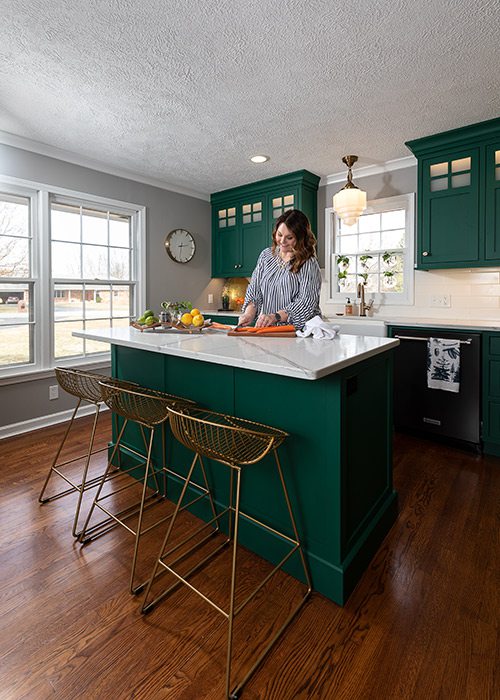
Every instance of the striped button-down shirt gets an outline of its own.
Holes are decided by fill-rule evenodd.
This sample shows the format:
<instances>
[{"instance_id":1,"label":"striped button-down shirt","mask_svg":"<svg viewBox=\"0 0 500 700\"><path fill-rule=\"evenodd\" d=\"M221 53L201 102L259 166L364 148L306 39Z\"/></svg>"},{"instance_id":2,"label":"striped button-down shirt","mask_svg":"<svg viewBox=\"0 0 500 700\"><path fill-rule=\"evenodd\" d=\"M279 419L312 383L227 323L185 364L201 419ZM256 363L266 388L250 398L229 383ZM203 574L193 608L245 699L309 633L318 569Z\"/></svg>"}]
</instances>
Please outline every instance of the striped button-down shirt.
<instances>
[{"instance_id":1,"label":"striped button-down shirt","mask_svg":"<svg viewBox=\"0 0 500 700\"><path fill-rule=\"evenodd\" d=\"M271 248L266 248L260 255L247 290L243 307L243 312L249 303L253 302L257 309L257 314L273 314L284 309L288 314L288 323L293 324L296 328L301 329L307 321L320 313L319 303L321 283L321 274L319 265L316 257L312 257L305 261L298 272L291 271L289 263L283 261L278 253L273 255Z\"/></svg>"}]
</instances>

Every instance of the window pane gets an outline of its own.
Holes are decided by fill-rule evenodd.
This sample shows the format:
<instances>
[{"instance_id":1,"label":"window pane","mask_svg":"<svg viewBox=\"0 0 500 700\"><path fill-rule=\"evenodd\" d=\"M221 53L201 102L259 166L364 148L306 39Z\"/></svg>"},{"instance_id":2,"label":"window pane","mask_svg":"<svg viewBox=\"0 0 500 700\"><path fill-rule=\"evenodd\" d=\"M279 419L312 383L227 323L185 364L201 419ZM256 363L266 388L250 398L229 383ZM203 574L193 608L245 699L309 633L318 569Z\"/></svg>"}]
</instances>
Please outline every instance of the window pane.
<instances>
[{"instance_id":1,"label":"window pane","mask_svg":"<svg viewBox=\"0 0 500 700\"><path fill-rule=\"evenodd\" d=\"M83 277L89 279L108 279L108 248L101 246L82 246L83 260Z\"/></svg>"},{"instance_id":2,"label":"window pane","mask_svg":"<svg viewBox=\"0 0 500 700\"><path fill-rule=\"evenodd\" d=\"M360 234L358 242L360 252L361 251L380 250L380 234L377 230L377 232L373 233Z\"/></svg>"},{"instance_id":3,"label":"window pane","mask_svg":"<svg viewBox=\"0 0 500 700\"><path fill-rule=\"evenodd\" d=\"M54 317L55 321L74 319L79 319L83 318L83 285L54 285Z\"/></svg>"},{"instance_id":4,"label":"window pane","mask_svg":"<svg viewBox=\"0 0 500 700\"><path fill-rule=\"evenodd\" d=\"M495 164L500 165L500 150L496 150L495 153Z\"/></svg>"},{"instance_id":5,"label":"window pane","mask_svg":"<svg viewBox=\"0 0 500 700\"><path fill-rule=\"evenodd\" d=\"M348 293L355 294L357 287L357 280L356 275L350 274L344 279L339 281L339 291L343 293Z\"/></svg>"},{"instance_id":6,"label":"window pane","mask_svg":"<svg viewBox=\"0 0 500 700\"><path fill-rule=\"evenodd\" d=\"M85 339L85 354L89 354L106 352L110 352L110 345L111 344L93 340ZM88 330L93 330L91 329L110 327L110 321L99 320L101 321L87 321L85 324L85 329Z\"/></svg>"},{"instance_id":7,"label":"window pane","mask_svg":"<svg viewBox=\"0 0 500 700\"><path fill-rule=\"evenodd\" d=\"M129 318L128 317L126 318L113 318L112 321L112 326L113 328L120 327L128 327L130 322Z\"/></svg>"},{"instance_id":8,"label":"window pane","mask_svg":"<svg viewBox=\"0 0 500 700\"><path fill-rule=\"evenodd\" d=\"M52 204L51 209L51 236L52 240L60 240L76 242L80 242L80 215L79 211L68 211L68 207L60 208L56 204Z\"/></svg>"},{"instance_id":9,"label":"window pane","mask_svg":"<svg viewBox=\"0 0 500 700\"><path fill-rule=\"evenodd\" d=\"M403 248L405 240L405 230L385 231L381 232L381 249L388 249Z\"/></svg>"},{"instance_id":10,"label":"window pane","mask_svg":"<svg viewBox=\"0 0 500 700\"><path fill-rule=\"evenodd\" d=\"M108 245L108 227L107 216L100 213L93 214L88 212L83 214L82 219L82 241L86 243L92 243L104 245Z\"/></svg>"},{"instance_id":11,"label":"window pane","mask_svg":"<svg viewBox=\"0 0 500 700\"><path fill-rule=\"evenodd\" d=\"M274 208L281 207L282 203L282 198L280 197L276 197L278 198L273 198L272 203L272 207Z\"/></svg>"},{"instance_id":12,"label":"window pane","mask_svg":"<svg viewBox=\"0 0 500 700\"><path fill-rule=\"evenodd\" d=\"M379 267L379 255L375 255L366 260L360 259L364 256L358 256L358 266L357 268L358 272L373 272L378 271Z\"/></svg>"},{"instance_id":13,"label":"window pane","mask_svg":"<svg viewBox=\"0 0 500 700\"><path fill-rule=\"evenodd\" d=\"M439 191L446 190L448 187L448 179L449 178L445 177L443 178L439 178L432 180L431 181L430 186L430 190L433 191Z\"/></svg>"},{"instance_id":14,"label":"window pane","mask_svg":"<svg viewBox=\"0 0 500 700\"><path fill-rule=\"evenodd\" d=\"M85 319L109 318L111 314L110 289L109 285L93 285L87 284L85 287Z\"/></svg>"},{"instance_id":15,"label":"window pane","mask_svg":"<svg viewBox=\"0 0 500 700\"><path fill-rule=\"evenodd\" d=\"M0 193L0 235L5 235L27 237L30 235L30 226L29 217L30 213L29 202L27 198Z\"/></svg>"},{"instance_id":16,"label":"window pane","mask_svg":"<svg viewBox=\"0 0 500 700\"><path fill-rule=\"evenodd\" d=\"M370 214L359 217L359 233L371 232L380 230L380 214Z\"/></svg>"},{"instance_id":17,"label":"window pane","mask_svg":"<svg viewBox=\"0 0 500 700\"><path fill-rule=\"evenodd\" d=\"M254 222L260 222L262 219L262 214L261 212L257 212L253 214L253 218Z\"/></svg>"},{"instance_id":18,"label":"window pane","mask_svg":"<svg viewBox=\"0 0 500 700\"><path fill-rule=\"evenodd\" d=\"M81 270L80 259L81 247L79 244L54 242L51 247L52 259L52 277L59 278L81 278Z\"/></svg>"},{"instance_id":19,"label":"window pane","mask_svg":"<svg viewBox=\"0 0 500 700\"><path fill-rule=\"evenodd\" d=\"M463 173L458 175L453 175L451 178L451 184L452 188L464 187L470 185L471 177L471 173Z\"/></svg>"},{"instance_id":20,"label":"window pane","mask_svg":"<svg viewBox=\"0 0 500 700\"><path fill-rule=\"evenodd\" d=\"M342 236L344 235L348 235L353 234L358 232L358 222L352 225L348 225L342 221L340 219L339 221L339 231Z\"/></svg>"},{"instance_id":21,"label":"window pane","mask_svg":"<svg viewBox=\"0 0 500 700\"><path fill-rule=\"evenodd\" d=\"M369 292L373 293L378 292L378 285L379 275L377 274L369 274L365 285L365 292Z\"/></svg>"},{"instance_id":22,"label":"window pane","mask_svg":"<svg viewBox=\"0 0 500 700\"><path fill-rule=\"evenodd\" d=\"M441 162L443 163L438 163L430 166L430 177L434 177L446 175L448 174L448 162Z\"/></svg>"},{"instance_id":23,"label":"window pane","mask_svg":"<svg viewBox=\"0 0 500 700\"><path fill-rule=\"evenodd\" d=\"M341 254L356 253L358 249L357 235L352 236L344 236L340 237L338 249Z\"/></svg>"},{"instance_id":24,"label":"window pane","mask_svg":"<svg viewBox=\"0 0 500 700\"><path fill-rule=\"evenodd\" d=\"M7 277L30 277L30 239L13 237L4 235L0 235L0 276Z\"/></svg>"},{"instance_id":25,"label":"window pane","mask_svg":"<svg viewBox=\"0 0 500 700\"><path fill-rule=\"evenodd\" d=\"M110 279L130 280L130 255L128 249L110 248Z\"/></svg>"},{"instance_id":26,"label":"window pane","mask_svg":"<svg viewBox=\"0 0 500 700\"><path fill-rule=\"evenodd\" d=\"M288 195L284 197L284 205L288 207L291 206L293 207L294 201L294 195Z\"/></svg>"},{"instance_id":27,"label":"window pane","mask_svg":"<svg viewBox=\"0 0 500 700\"><path fill-rule=\"evenodd\" d=\"M32 285L24 284L21 285L17 284L13 285L5 284L0 287L0 325L9 325L13 323L27 322L33 319L32 308L30 304L30 296L29 287Z\"/></svg>"},{"instance_id":28,"label":"window pane","mask_svg":"<svg viewBox=\"0 0 500 700\"><path fill-rule=\"evenodd\" d=\"M109 235L110 237L109 242L111 246L130 248L130 218L110 218L109 225Z\"/></svg>"},{"instance_id":29,"label":"window pane","mask_svg":"<svg viewBox=\"0 0 500 700\"><path fill-rule=\"evenodd\" d=\"M471 169L471 157L467 157L462 159L452 160L451 167L452 173Z\"/></svg>"},{"instance_id":30,"label":"window pane","mask_svg":"<svg viewBox=\"0 0 500 700\"><path fill-rule=\"evenodd\" d=\"M80 355L83 355L83 338L72 337L72 332L83 329L83 321L77 321L75 322L69 322L55 323L54 328L54 355L55 359Z\"/></svg>"},{"instance_id":31,"label":"window pane","mask_svg":"<svg viewBox=\"0 0 500 700\"><path fill-rule=\"evenodd\" d=\"M236 221L235 218L228 218L227 223L228 226L235 226Z\"/></svg>"},{"instance_id":32,"label":"window pane","mask_svg":"<svg viewBox=\"0 0 500 700\"><path fill-rule=\"evenodd\" d=\"M405 224L405 210L395 210L381 213L381 227L384 232L390 229L399 229L404 228Z\"/></svg>"},{"instance_id":33,"label":"window pane","mask_svg":"<svg viewBox=\"0 0 500 700\"><path fill-rule=\"evenodd\" d=\"M228 218L231 217L235 217L236 215L236 208L234 207L230 207L232 208L228 208L227 212L228 216Z\"/></svg>"},{"instance_id":34,"label":"window pane","mask_svg":"<svg viewBox=\"0 0 500 700\"><path fill-rule=\"evenodd\" d=\"M226 218L226 209L221 209L223 210L219 210L218 214L220 219Z\"/></svg>"},{"instance_id":35,"label":"window pane","mask_svg":"<svg viewBox=\"0 0 500 700\"><path fill-rule=\"evenodd\" d=\"M123 286L113 285L112 290L112 313L113 317L129 317L132 315L133 303L133 299L132 288L128 286Z\"/></svg>"},{"instance_id":36,"label":"window pane","mask_svg":"<svg viewBox=\"0 0 500 700\"><path fill-rule=\"evenodd\" d=\"M251 223L251 214L244 214L243 217L243 224Z\"/></svg>"},{"instance_id":37,"label":"window pane","mask_svg":"<svg viewBox=\"0 0 500 700\"><path fill-rule=\"evenodd\" d=\"M253 204L253 211L255 212L262 211L262 202L257 202Z\"/></svg>"},{"instance_id":38,"label":"window pane","mask_svg":"<svg viewBox=\"0 0 500 700\"><path fill-rule=\"evenodd\" d=\"M225 228L226 226L226 219L221 219L219 222L219 228Z\"/></svg>"},{"instance_id":39,"label":"window pane","mask_svg":"<svg viewBox=\"0 0 500 700\"><path fill-rule=\"evenodd\" d=\"M0 368L9 365L27 364L33 362L30 338L30 325L20 325L22 326L0 327Z\"/></svg>"},{"instance_id":40,"label":"window pane","mask_svg":"<svg viewBox=\"0 0 500 700\"><path fill-rule=\"evenodd\" d=\"M242 206L242 210L243 214L249 214L251 211L251 205L249 204L245 204Z\"/></svg>"}]
</instances>

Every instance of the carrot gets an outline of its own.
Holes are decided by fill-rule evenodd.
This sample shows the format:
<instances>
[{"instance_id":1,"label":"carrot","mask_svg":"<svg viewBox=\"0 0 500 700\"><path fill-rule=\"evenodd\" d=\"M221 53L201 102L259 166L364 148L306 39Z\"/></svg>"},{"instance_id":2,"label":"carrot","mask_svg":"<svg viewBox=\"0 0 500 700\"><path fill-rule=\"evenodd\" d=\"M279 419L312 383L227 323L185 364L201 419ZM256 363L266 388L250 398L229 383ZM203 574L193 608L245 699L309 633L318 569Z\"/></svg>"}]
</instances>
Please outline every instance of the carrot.
<instances>
[{"instance_id":1,"label":"carrot","mask_svg":"<svg viewBox=\"0 0 500 700\"><path fill-rule=\"evenodd\" d=\"M258 334L268 333L289 332L294 332L296 328L292 325L283 325L279 326L272 326L257 328L255 332Z\"/></svg>"}]
</instances>

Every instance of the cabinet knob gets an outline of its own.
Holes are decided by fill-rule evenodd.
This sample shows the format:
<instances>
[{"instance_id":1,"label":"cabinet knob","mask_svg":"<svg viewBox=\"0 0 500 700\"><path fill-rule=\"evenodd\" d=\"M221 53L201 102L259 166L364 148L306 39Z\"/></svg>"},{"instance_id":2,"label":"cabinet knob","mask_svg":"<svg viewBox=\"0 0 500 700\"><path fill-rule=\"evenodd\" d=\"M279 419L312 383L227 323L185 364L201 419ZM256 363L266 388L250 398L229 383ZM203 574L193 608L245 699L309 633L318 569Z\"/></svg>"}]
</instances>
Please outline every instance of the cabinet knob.
<instances>
[{"instance_id":1,"label":"cabinet knob","mask_svg":"<svg viewBox=\"0 0 500 700\"><path fill-rule=\"evenodd\" d=\"M234 266L234 269L237 269L238 267L238 266L236 263Z\"/></svg>"},{"instance_id":2,"label":"cabinet knob","mask_svg":"<svg viewBox=\"0 0 500 700\"><path fill-rule=\"evenodd\" d=\"M427 257L429 254L429 252L427 251L423 251L422 255L423 257Z\"/></svg>"}]
</instances>

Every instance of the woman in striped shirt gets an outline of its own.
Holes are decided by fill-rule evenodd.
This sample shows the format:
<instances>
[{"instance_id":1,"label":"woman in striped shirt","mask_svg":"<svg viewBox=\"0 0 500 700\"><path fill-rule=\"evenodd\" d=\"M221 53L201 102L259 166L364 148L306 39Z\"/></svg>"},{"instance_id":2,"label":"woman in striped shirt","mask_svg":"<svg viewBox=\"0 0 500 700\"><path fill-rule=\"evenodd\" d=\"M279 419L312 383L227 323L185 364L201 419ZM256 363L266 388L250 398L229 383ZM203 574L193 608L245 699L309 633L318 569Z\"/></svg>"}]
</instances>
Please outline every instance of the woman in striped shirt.
<instances>
[{"instance_id":1,"label":"woman in striped shirt","mask_svg":"<svg viewBox=\"0 0 500 700\"><path fill-rule=\"evenodd\" d=\"M319 302L321 282L321 274L315 251L316 241L307 217L300 210L289 210L277 219L272 238L272 246L261 253L247 289L239 325L248 326L256 319L255 326L262 327L280 324L292 324L298 329L302 329L306 322L316 315L320 315Z\"/></svg>"}]
</instances>

